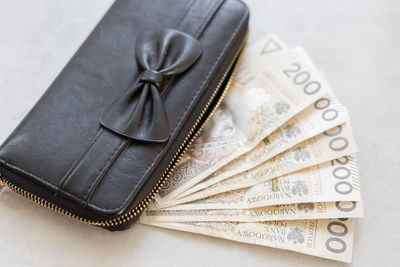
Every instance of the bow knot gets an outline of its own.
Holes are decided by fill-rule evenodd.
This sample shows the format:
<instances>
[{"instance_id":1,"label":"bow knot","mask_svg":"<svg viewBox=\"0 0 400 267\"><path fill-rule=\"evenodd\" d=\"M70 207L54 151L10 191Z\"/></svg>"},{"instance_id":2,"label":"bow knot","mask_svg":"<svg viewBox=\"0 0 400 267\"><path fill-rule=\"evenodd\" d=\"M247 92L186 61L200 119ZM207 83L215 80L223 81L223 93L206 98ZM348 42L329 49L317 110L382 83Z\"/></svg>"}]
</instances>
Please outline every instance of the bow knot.
<instances>
[{"instance_id":1,"label":"bow knot","mask_svg":"<svg viewBox=\"0 0 400 267\"><path fill-rule=\"evenodd\" d=\"M165 142L170 136L169 124L167 114L163 104L161 93L163 92L165 79L172 78L186 71L200 56L202 52L202 48L199 42L191 36L180 31L169 29L164 30L148 32L143 33L138 36L135 49L136 59L142 72L133 86L124 94L115 101L106 111L100 119L101 124L108 129L126 137L137 140L155 142Z\"/></svg>"},{"instance_id":2,"label":"bow knot","mask_svg":"<svg viewBox=\"0 0 400 267\"><path fill-rule=\"evenodd\" d=\"M161 73L158 72L153 70L146 70L141 74L140 79L140 81L143 82L148 82L155 85L158 89L161 89L164 79Z\"/></svg>"}]
</instances>

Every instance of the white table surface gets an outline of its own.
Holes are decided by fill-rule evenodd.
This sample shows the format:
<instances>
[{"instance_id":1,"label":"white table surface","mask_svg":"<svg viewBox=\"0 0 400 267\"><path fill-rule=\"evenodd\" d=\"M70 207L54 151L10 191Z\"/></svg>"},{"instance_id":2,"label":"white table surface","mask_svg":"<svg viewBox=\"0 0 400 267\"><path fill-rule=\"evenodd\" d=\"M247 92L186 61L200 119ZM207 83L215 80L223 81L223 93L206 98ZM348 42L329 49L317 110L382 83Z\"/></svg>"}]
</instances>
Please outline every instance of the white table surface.
<instances>
[{"instance_id":1,"label":"white table surface","mask_svg":"<svg viewBox=\"0 0 400 267\"><path fill-rule=\"evenodd\" d=\"M399 226L400 148L400 89L399 85L400 67L400 1L344 0L329 1L311 0L247 0L251 10L251 42L272 31L292 46L302 46L307 50L317 66L324 71L338 96L350 111L354 133L360 149L358 155L361 171L361 181L365 213L365 218L358 220L354 246L353 266L399 266ZM238 243L220 239L139 225L128 231L112 233L104 230L78 223L40 207L12 193L2 194L0 201L0 266L7 266L122 266L338 266L343 264L336 262L276 249ZM67 62L110 5L113 0L0 0L0 142L4 140L34 104Z\"/></svg>"}]
</instances>

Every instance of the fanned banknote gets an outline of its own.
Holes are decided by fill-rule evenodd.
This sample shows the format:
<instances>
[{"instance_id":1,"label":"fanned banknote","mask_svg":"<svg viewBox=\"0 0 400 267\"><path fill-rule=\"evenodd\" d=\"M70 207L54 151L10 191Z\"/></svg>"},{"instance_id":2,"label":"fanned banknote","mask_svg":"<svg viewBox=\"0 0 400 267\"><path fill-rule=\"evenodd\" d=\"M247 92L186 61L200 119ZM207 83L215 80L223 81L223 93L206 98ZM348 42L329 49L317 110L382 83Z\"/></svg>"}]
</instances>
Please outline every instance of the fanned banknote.
<instances>
[{"instance_id":1,"label":"fanned banknote","mask_svg":"<svg viewBox=\"0 0 400 267\"><path fill-rule=\"evenodd\" d=\"M292 204L269 206L250 209L229 209L185 210L174 210L170 209L158 210L146 210L142 216L140 221L149 223L158 222L180 222L205 221L257 222L283 220L327 219L330 218L356 218L364 216L361 202L354 202L338 201L336 202L298 203Z\"/></svg>"},{"instance_id":2,"label":"fanned banknote","mask_svg":"<svg viewBox=\"0 0 400 267\"><path fill-rule=\"evenodd\" d=\"M357 161L355 155L357 147L352 135L347 109L342 105L329 86L327 80L302 48L291 49L275 36L267 36L245 50L239 64L231 88L218 111L196 141L190 148L152 203L147 208L139 219L139 223L222 238L240 242L288 250L345 262L351 262L355 219L363 216L363 209Z\"/></svg>"},{"instance_id":3,"label":"fanned banknote","mask_svg":"<svg viewBox=\"0 0 400 267\"><path fill-rule=\"evenodd\" d=\"M286 221L273 221L253 223L229 222L175 222L153 223L142 223L160 227L200 234L246 243L294 251L325 258L346 262L351 262L352 254L354 231L354 219L349 219L333 219Z\"/></svg>"}]
</instances>

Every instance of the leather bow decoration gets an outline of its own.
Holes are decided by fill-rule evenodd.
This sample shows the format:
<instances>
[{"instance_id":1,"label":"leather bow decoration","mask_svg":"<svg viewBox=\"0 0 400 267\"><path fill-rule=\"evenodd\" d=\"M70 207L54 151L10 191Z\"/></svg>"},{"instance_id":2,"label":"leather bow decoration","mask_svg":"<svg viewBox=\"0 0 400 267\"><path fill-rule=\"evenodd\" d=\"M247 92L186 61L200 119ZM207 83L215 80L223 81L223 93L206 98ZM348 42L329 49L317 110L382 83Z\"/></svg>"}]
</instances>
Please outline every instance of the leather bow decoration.
<instances>
[{"instance_id":1,"label":"leather bow decoration","mask_svg":"<svg viewBox=\"0 0 400 267\"><path fill-rule=\"evenodd\" d=\"M103 115L100 121L103 126L121 135L137 140L156 142L165 142L170 137L170 132L167 114L162 101L162 92L165 87L165 80L169 79L185 71L198 59L202 52L202 48L198 40L189 35L179 31L170 29L166 29L159 31L145 32L138 36L135 52L138 64L142 71L133 87L113 103Z\"/></svg>"}]
</instances>

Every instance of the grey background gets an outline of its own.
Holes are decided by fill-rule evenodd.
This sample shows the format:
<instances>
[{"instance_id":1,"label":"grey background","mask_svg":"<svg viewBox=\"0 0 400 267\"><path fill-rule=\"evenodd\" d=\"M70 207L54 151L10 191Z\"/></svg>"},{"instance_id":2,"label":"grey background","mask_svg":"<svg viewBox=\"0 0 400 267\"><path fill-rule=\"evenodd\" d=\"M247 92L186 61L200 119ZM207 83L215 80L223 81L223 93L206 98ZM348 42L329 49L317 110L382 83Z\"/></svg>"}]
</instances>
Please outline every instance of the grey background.
<instances>
[{"instance_id":1,"label":"grey background","mask_svg":"<svg viewBox=\"0 0 400 267\"><path fill-rule=\"evenodd\" d=\"M400 240L398 202L400 162L399 91L400 57L398 50L400 39L400 1L344 0L329 1L313 0L247 0L251 10L251 28L250 43L268 33L275 33L292 46L304 46L317 66L324 71L339 98L349 108L355 137L360 148L358 155L360 166L365 218L358 220L354 245L353 266L395 266L400 264L398 252ZM341 263L285 251L233 242L220 239L138 225L126 232L113 233L74 222L29 202L14 194L6 193L0 197L0 266L67 266L74 263L83 266L211 266L341 266ZM10 1L0 0L0 141L3 141L33 105L57 75L110 5L113 0L16 0Z\"/></svg>"}]
</instances>

